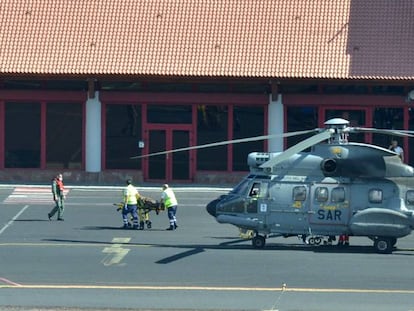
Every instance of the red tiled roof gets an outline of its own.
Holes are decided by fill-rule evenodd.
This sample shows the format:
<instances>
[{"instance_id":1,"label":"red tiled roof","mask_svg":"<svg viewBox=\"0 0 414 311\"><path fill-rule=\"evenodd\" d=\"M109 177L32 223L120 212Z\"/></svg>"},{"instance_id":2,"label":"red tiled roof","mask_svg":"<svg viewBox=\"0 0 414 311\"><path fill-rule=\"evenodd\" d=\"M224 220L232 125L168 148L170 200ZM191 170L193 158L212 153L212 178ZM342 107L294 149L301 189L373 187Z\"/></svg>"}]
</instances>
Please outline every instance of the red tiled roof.
<instances>
[{"instance_id":1,"label":"red tiled roof","mask_svg":"<svg viewBox=\"0 0 414 311\"><path fill-rule=\"evenodd\" d=\"M269 78L327 78L414 79L414 0L364 0L0 0L0 74L139 75Z\"/></svg>"}]
</instances>

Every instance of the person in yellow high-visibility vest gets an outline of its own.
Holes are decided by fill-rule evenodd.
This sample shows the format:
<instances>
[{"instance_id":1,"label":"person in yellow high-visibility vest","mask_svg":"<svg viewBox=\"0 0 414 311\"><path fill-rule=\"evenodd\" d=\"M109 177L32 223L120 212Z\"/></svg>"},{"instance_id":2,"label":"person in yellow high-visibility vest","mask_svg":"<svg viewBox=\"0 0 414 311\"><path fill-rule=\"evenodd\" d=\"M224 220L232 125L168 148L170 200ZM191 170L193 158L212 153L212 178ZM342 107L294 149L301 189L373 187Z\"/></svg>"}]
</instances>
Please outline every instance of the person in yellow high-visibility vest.
<instances>
[{"instance_id":1,"label":"person in yellow high-visibility vest","mask_svg":"<svg viewBox=\"0 0 414 311\"><path fill-rule=\"evenodd\" d=\"M163 189L161 197L160 203L164 205L167 210L167 214L169 219L169 222L170 226L165 230L174 230L178 228L177 224L176 215L178 203L173 190L167 185L169 184L164 184L162 188Z\"/></svg>"},{"instance_id":2,"label":"person in yellow high-visibility vest","mask_svg":"<svg viewBox=\"0 0 414 311\"><path fill-rule=\"evenodd\" d=\"M123 228L127 228L131 226L130 225L128 219L128 214L131 214L133 219L133 226L134 230L139 228L138 224L137 203L138 200L140 196L138 191L132 184L132 180L127 178L126 182L127 186L124 188L123 193L123 201L124 205L122 209Z\"/></svg>"}]
</instances>

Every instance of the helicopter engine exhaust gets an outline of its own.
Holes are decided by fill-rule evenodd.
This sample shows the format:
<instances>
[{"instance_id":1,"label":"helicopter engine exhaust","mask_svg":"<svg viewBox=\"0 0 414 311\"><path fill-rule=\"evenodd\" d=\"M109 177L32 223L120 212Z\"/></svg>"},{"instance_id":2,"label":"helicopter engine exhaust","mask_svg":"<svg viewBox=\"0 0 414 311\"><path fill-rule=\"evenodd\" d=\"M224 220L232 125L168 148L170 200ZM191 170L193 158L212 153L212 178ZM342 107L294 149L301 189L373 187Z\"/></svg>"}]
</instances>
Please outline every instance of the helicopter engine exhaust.
<instances>
[{"instance_id":1,"label":"helicopter engine exhaust","mask_svg":"<svg viewBox=\"0 0 414 311\"><path fill-rule=\"evenodd\" d=\"M334 174L337 170L338 164L336 160L334 159L324 159L321 163L321 169L325 175L326 176L330 176Z\"/></svg>"}]
</instances>

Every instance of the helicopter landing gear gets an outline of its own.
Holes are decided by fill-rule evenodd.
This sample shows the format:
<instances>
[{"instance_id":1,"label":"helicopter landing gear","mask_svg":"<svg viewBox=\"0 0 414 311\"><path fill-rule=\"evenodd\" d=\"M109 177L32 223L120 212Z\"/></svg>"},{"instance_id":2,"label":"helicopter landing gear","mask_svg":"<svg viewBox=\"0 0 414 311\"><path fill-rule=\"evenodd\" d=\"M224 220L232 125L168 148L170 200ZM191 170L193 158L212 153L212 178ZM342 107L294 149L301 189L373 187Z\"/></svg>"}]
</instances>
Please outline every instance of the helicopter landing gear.
<instances>
[{"instance_id":1,"label":"helicopter landing gear","mask_svg":"<svg viewBox=\"0 0 414 311\"><path fill-rule=\"evenodd\" d=\"M378 237L374 239L374 247L377 252L383 254L388 254L392 253L393 248L396 242L396 240L395 238L383 237Z\"/></svg>"},{"instance_id":2,"label":"helicopter landing gear","mask_svg":"<svg viewBox=\"0 0 414 311\"><path fill-rule=\"evenodd\" d=\"M322 236L302 236L302 241L307 245L315 245L317 246L322 244L322 241L324 245L326 241L324 241Z\"/></svg>"},{"instance_id":3,"label":"helicopter landing gear","mask_svg":"<svg viewBox=\"0 0 414 311\"><path fill-rule=\"evenodd\" d=\"M261 249L264 248L266 242L266 238L265 237L258 234L256 234L252 239L252 243L253 247L257 249Z\"/></svg>"},{"instance_id":4,"label":"helicopter landing gear","mask_svg":"<svg viewBox=\"0 0 414 311\"><path fill-rule=\"evenodd\" d=\"M322 238L318 236L314 236L316 237L310 237L308 240L308 244L313 245L320 245L322 242Z\"/></svg>"}]
</instances>

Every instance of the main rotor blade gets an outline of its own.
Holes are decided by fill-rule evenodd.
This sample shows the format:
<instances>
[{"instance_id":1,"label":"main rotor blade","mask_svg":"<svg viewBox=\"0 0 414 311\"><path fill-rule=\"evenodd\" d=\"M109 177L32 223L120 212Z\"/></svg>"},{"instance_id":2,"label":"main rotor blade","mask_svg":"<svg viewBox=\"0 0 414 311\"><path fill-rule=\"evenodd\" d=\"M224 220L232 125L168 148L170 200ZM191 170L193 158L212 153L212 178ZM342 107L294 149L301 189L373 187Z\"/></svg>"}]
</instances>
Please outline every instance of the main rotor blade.
<instances>
[{"instance_id":1,"label":"main rotor blade","mask_svg":"<svg viewBox=\"0 0 414 311\"><path fill-rule=\"evenodd\" d=\"M202 145L194 146L187 147L164 151L138 156L131 157L130 159L136 159L154 156L173 153L183 151L213 147L231 144L241 143L254 141L265 140L272 138L281 137L288 137L302 135L312 133L321 129L314 129L310 130L300 131L278 134L251 137L239 139L225 141L206 144Z\"/></svg>"},{"instance_id":2,"label":"main rotor blade","mask_svg":"<svg viewBox=\"0 0 414 311\"><path fill-rule=\"evenodd\" d=\"M385 129L369 128L355 127L351 127L350 129L349 127L349 132L354 133L358 132L361 133L371 133L388 135L393 136L397 136L406 137L404 136L410 137L414 137L414 131L401 130Z\"/></svg>"},{"instance_id":3,"label":"main rotor blade","mask_svg":"<svg viewBox=\"0 0 414 311\"><path fill-rule=\"evenodd\" d=\"M281 162L286 160L292 156L314 145L331 137L332 131L329 129L316 135L308 138L289 148L275 157L266 162L261 165L261 168L271 168L277 164Z\"/></svg>"}]
</instances>

